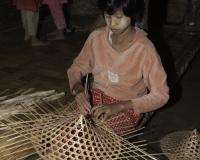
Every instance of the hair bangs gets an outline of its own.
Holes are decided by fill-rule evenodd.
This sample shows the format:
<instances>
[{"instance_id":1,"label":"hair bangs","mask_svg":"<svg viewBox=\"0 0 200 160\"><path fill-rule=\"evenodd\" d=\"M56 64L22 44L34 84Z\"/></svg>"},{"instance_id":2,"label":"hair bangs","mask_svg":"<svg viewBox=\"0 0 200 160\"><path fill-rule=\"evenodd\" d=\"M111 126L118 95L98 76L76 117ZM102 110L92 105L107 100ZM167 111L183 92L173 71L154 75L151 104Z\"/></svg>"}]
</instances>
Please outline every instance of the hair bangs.
<instances>
[{"instance_id":1,"label":"hair bangs","mask_svg":"<svg viewBox=\"0 0 200 160\"><path fill-rule=\"evenodd\" d=\"M119 0L118 1L114 0L109 0L105 1L99 0L99 8L101 12L105 12L107 14L111 15L115 13L120 7L121 9L121 1Z\"/></svg>"},{"instance_id":2,"label":"hair bangs","mask_svg":"<svg viewBox=\"0 0 200 160\"><path fill-rule=\"evenodd\" d=\"M98 0L98 3L99 9L104 17L104 13L111 15L115 13L118 9L122 9L124 15L131 18L131 25L134 26L136 22L140 22L142 19L144 11L144 0Z\"/></svg>"}]
</instances>

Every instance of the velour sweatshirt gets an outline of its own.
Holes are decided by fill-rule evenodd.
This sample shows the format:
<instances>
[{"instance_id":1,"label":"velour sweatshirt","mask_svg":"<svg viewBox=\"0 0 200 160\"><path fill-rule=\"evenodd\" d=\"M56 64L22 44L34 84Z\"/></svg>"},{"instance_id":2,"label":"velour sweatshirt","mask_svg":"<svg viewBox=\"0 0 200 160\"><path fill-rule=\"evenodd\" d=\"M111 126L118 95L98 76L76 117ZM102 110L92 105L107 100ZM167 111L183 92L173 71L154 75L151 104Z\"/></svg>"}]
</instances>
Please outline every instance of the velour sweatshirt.
<instances>
[{"instance_id":1,"label":"velour sweatshirt","mask_svg":"<svg viewBox=\"0 0 200 160\"><path fill-rule=\"evenodd\" d=\"M121 52L117 52L110 44L108 38L109 29L106 27L103 28L100 28L92 32L85 43L83 48L77 58L73 62L72 66L67 70L69 81L71 91L72 91L74 84L81 81L82 77L89 73L92 73L94 80L93 87L102 90L106 94L116 99L124 101L131 100L132 102L134 112L136 115L142 113L149 112L161 107L168 101L169 97L169 89L166 82L167 76L163 67L159 56L154 46L150 40L146 37L146 33L142 30L136 27L136 32L135 36L133 40L133 44L127 49Z\"/></svg>"}]
</instances>

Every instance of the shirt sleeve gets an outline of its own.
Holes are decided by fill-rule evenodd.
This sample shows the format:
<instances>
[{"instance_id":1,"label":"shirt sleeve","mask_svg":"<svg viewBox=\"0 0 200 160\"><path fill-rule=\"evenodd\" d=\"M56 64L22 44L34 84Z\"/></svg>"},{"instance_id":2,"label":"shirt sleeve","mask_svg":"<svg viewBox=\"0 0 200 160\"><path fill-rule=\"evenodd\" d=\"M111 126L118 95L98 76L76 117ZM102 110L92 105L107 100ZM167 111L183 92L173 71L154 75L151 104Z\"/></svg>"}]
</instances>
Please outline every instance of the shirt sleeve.
<instances>
[{"instance_id":1,"label":"shirt sleeve","mask_svg":"<svg viewBox=\"0 0 200 160\"><path fill-rule=\"evenodd\" d=\"M146 56L145 63L143 67L143 75L144 81L146 85L149 90L149 93L146 95L131 100L133 105L135 115L136 114L137 115L141 113L144 113L152 111L161 107L166 104L169 98L169 88L168 88L166 80L167 80L167 76L165 71L162 65L160 58L155 49L150 49Z\"/></svg>"},{"instance_id":2,"label":"shirt sleeve","mask_svg":"<svg viewBox=\"0 0 200 160\"><path fill-rule=\"evenodd\" d=\"M90 49L90 40L89 37L85 43L83 48L79 54L74 60L72 65L71 66L67 71L69 82L69 84L71 92L72 92L73 86L76 84L74 83L80 82L81 84L81 79L86 75L92 72L93 65L92 60L93 55L90 53L92 53Z\"/></svg>"}]
</instances>

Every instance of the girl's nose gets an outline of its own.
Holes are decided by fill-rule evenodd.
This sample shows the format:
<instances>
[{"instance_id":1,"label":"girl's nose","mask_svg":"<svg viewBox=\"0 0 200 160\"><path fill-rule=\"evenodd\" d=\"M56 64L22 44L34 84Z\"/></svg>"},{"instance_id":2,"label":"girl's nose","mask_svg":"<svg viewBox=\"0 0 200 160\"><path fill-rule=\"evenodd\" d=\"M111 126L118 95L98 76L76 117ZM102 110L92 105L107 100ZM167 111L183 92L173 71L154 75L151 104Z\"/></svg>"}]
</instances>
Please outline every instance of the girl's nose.
<instances>
[{"instance_id":1,"label":"girl's nose","mask_svg":"<svg viewBox=\"0 0 200 160\"><path fill-rule=\"evenodd\" d=\"M117 25L115 24L117 24L115 19L113 18L111 18L110 23L110 25L113 27Z\"/></svg>"}]
</instances>

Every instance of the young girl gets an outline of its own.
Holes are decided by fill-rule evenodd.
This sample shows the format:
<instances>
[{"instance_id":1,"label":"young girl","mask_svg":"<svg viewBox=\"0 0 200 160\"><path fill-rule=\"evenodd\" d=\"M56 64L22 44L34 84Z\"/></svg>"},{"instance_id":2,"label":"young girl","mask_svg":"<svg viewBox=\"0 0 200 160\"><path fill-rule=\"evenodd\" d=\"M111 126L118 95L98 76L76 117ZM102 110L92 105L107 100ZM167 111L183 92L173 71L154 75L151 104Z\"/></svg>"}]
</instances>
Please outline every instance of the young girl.
<instances>
[{"instance_id":1,"label":"young girl","mask_svg":"<svg viewBox=\"0 0 200 160\"><path fill-rule=\"evenodd\" d=\"M48 4L50 11L54 20L55 25L56 23L57 30L47 35L48 36L48 40L60 40L65 39L64 33L64 29L66 29L66 22L63 11L63 5L64 3L68 3L68 0L43 0L43 4Z\"/></svg>"},{"instance_id":2,"label":"young girl","mask_svg":"<svg viewBox=\"0 0 200 160\"><path fill-rule=\"evenodd\" d=\"M25 41L31 39L31 45L34 46L39 46L48 45L49 43L50 42L46 42L40 41L37 37L37 33L39 18L39 8L41 5L41 0L14 0L13 3L17 8L17 10L21 10L21 16L23 27L25 31L25 35L24 39Z\"/></svg>"},{"instance_id":3,"label":"young girl","mask_svg":"<svg viewBox=\"0 0 200 160\"><path fill-rule=\"evenodd\" d=\"M107 24L105 28L100 28L91 33L86 42L82 50L71 66L67 71L71 90L74 95L78 106L83 114L90 114L104 122L105 120L120 135L124 127L135 127L141 118L143 113L152 111L161 107L168 101L169 96L168 92L169 90L166 81L167 77L162 65L159 55L158 55L154 46L146 36L146 33L142 30L133 26L140 20L141 20L142 0L99 0L98 4ZM89 73L92 73L94 80L93 87L90 91L91 95L91 100L90 103L84 93L84 89L81 83L81 78Z\"/></svg>"}]
</instances>

